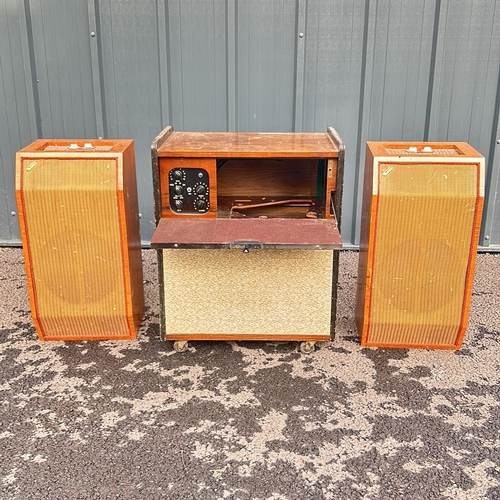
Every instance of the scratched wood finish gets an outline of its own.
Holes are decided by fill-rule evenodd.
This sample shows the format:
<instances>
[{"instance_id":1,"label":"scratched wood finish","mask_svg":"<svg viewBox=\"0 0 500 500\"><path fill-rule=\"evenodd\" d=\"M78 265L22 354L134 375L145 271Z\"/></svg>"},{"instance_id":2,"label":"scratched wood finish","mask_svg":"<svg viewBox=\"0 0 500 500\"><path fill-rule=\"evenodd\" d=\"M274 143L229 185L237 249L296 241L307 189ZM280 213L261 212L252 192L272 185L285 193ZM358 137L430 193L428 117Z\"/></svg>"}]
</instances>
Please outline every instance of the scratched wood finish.
<instances>
[{"instance_id":1,"label":"scratched wood finish","mask_svg":"<svg viewBox=\"0 0 500 500\"><path fill-rule=\"evenodd\" d=\"M322 133L202 133L184 132L173 132L169 138L158 150L158 157L217 157L236 158L241 157L308 158L338 157L338 150L326 134Z\"/></svg>"}]
</instances>

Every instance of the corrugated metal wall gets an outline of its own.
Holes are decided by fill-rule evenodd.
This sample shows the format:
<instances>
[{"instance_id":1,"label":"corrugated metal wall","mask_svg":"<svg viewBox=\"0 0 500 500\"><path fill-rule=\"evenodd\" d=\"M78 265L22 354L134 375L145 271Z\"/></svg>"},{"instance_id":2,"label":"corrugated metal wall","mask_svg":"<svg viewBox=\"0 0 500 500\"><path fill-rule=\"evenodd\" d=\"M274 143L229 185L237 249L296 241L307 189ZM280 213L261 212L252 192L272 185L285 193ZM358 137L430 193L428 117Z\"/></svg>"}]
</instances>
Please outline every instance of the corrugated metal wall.
<instances>
[{"instance_id":1,"label":"corrugated metal wall","mask_svg":"<svg viewBox=\"0 0 500 500\"><path fill-rule=\"evenodd\" d=\"M342 237L348 246L358 244L361 184L366 140L424 140L467 141L487 157L487 197L480 244L500 251L500 202L498 194L500 171L500 0L238 0L0 0L0 160L1 172L0 243L19 244L19 231L14 196L14 152L37 138L131 138L135 140L139 185L142 237L147 242L153 231L153 200L150 163L150 143L165 125L173 125L175 130L210 131L325 131L327 126L335 126L347 144Z\"/></svg>"}]
</instances>

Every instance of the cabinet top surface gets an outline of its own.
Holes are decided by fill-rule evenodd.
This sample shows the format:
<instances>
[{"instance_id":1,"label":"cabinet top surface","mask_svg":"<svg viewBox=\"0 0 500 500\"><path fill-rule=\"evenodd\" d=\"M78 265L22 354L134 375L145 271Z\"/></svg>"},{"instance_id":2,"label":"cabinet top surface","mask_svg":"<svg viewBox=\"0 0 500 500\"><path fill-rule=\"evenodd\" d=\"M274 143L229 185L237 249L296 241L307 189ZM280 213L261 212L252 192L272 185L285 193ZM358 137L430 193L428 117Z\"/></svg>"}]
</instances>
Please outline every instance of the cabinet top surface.
<instances>
[{"instance_id":1,"label":"cabinet top surface","mask_svg":"<svg viewBox=\"0 0 500 500\"><path fill-rule=\"evenodd\" d=\"M101 154L108 153L112 154L121 153L132 146L134 141L129 139L123 140L78 139L38 139L20 150L19 153L26 154L35 154L45 156L52 156L60 154L64 156L70 153L79 156L85 156L93 153Z\"/></svg>"},{"instance_id":2,"label":"cabinet top surface","mask_svg":"<svg viewBox=\"0 0 500 500\"><path fill-rule=\"evenodd\" d=\"M158 157L177 157L181 156L194 157L310 157L338 157L338 149L326 133L235 133L213 132L200 133L188 132L173 132L158 150Z\"/></svg>"},{"instance_id":3,"label":"cabinet top surface","mask_svg":"<svg viewBox=\"0 0 500 500\"><path fill-rule=\"evenodd\" d=\"M411 157L412 162L416 158L427 158L431 160L436 157L444 157L448 156L456 158L483 158L483 156L474 149L467 143L463 142L398 142L388 143L382 142L370 141L366 143L368 149L374 156L389 157L398 157L402 159Z\"/></svg>"}]
</instances>

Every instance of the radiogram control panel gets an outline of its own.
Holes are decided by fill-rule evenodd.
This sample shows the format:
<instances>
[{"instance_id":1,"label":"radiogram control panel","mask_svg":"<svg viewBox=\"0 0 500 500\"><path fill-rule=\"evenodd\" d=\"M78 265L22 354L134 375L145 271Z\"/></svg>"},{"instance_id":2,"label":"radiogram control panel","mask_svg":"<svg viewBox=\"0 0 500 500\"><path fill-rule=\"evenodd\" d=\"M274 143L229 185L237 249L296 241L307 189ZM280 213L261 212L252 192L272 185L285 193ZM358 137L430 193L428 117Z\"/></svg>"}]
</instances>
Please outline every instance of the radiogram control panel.
<instances>
[{"instance_id":1,"label":"radiogram control panel","mask_svg":"<svg viewBox=\"0 0 500 500\"><path fill-rule=\"evenodd\" d=\"M183 168L177 167L169 170L169 200L170 208L174 213L181 214L203 214L208 212L210 208L209 193L209 174L205 169L199 168Z\"/></svg>"}]
</instances>

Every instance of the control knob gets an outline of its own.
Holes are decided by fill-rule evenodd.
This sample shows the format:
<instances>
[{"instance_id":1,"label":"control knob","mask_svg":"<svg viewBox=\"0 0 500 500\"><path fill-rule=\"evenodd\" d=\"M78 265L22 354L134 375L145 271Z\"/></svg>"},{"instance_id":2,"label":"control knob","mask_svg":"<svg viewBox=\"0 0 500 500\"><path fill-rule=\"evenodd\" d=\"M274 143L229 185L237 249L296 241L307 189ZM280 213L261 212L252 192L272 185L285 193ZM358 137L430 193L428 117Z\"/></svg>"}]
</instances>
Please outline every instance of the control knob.
<instances>
[{"instance_id":1,"label":"control knob","mask_svg":"<svg viewBox=\"0 0 500 500\"><path fill-rule=\"evenodd\" d=\"M203 199L198 199L195 204L196 208L201 211L205 210L207 205L205 200Z\"/></svg>"}]
</instances>

